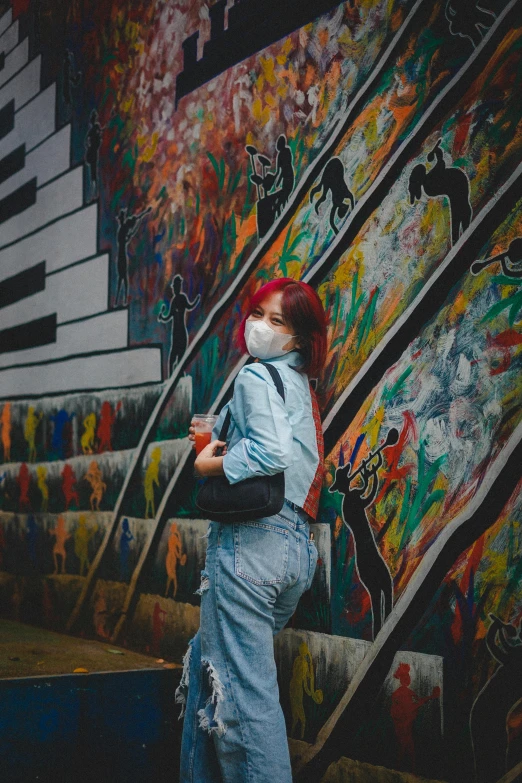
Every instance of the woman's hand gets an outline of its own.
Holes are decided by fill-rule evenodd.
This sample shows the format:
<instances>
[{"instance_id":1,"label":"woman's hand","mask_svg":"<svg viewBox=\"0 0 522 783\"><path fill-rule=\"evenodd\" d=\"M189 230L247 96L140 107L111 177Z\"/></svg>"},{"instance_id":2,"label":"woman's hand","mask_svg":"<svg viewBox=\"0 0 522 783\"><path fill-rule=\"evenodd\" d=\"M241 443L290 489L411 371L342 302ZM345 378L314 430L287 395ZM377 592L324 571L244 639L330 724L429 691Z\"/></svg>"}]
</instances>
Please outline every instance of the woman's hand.
<instances>
[{"instance_id":1,"label":"woman's hand","mask_svg":"<svg viewBox=\"0 0 522 783\"><path fill-rule=\"evenodd\" d=\"M215 476L224 475L223 464L223 457L227 451L226 443L219 440L215 440L204 447L195 460L194 467L196 475L200 477ZM216 456L215 453L218 448L223 448L222 456Z\"/></svg>"},{"instance_id":2,"label":"woman's hand","mask_svg":"<svg viewBox=\"0 0 522 783\"><path fill-rule=\"evenodd\" d=\"M189 433L188 437L191 442L192 442L194 450L196 448L195 443L195 428L192 422L189 428Z\"/></svg>"}]
</instances>

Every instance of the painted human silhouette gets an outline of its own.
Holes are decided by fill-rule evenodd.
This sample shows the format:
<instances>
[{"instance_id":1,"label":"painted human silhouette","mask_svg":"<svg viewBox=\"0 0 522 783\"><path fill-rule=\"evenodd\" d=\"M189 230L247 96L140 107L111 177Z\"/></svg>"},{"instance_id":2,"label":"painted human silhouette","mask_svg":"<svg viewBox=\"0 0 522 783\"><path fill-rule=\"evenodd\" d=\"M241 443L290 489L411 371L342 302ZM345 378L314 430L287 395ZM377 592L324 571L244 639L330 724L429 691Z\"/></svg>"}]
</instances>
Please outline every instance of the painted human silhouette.
<instances>
[{"instance_id":1,"label":"painted human silhouette","mask_svg":"<svg viewBox=\"0 0 522 783\"><path fill-rule=\"evenodd\" d=\"M17 479L17 483L19 488L19 507L21 511L28 509L31 507L29 496L30 478L30 473L27 465L24 461L20 467Z\"/></svg>"},{"instance_id":2,"label":"painted human silhouette","mask_svg":"<svg viewBox=\"0 0 522 783\"><path fill-rule=\"evenodd\" d=\"M90 497L90 505L92 511L100 511L100 504L107 486L103 480L101 470L97 462L94 460L91 462L88 470L84 476L84 479L88 481L91 486L92 491Z\"/></svg>"},{"instance_id":3,"label":"painted human silhouette","mask_svg":"<svg viewBox=\"0 0 522 783\"><path fill-rule=\"evenodd\" d=\"M40 422L43 417L43 413L36 414L34 406L29 406L27 415L24 426L24 436L28 446L28 462L32 462L36 461L37 454L35 441L36 439L36 431Z\"/></svg>"},{"instance_id":4,"label":"painted human silhouette","mask_svg":"<svg viewBox=\"0 0 522 783\"><path fill-rule=\"evenodd\" d=\"M419 709L425 704L432 700L440 697L440 687L435 686L430 696L421 698L409 687L411 682L410 665L401 662L392 676L400 681L399 687L392 693L390 710L398 745L398 754L397 763L399 769L407 769L415 772L415 750L413 728Z\"/></svg>"},{"instance_id":5,"label":"painted human silhouette","mask_svg":"<svg viewBox=\"0 0 522 783\"><path fill-rule=\"evenodd\" d=\"M171 286L173 293L168 309L163 304L157 320L165 324L172 320L172 331L171 344L169 356L169 376L171 375L174 368L185 352L188 344L188 334L186 324L186 313L192 311L200 302L200 294L191 302L182 291L183 279L180 275L176 275L171 282Z\"/></svg>"},{"instance_id":6,"label":"painted human silhouette","mask_svg":"<svg viewBox=\"0 0 522 783\"><path fill-rule=\"evenodd\" d=\"M483 36L495 22L496 17L495 13L484 8L475 0L447 0L445 11L446 18L449 23L450 34L469 39L472 43L474 47L478 46L482 40Z\"/></svg>"},{"instance_id":7,"label":"painted human silhouette","mask_svg":"<svg viewBox=\"0 0 522 783\"><path fill-rule=\"evenodd\" d=\"M9 462L11 458L11 402L6 402L3 407L0 421L1 433L1 438L3 450L3 462Z\"/></svg>"},{"instance_id":8,"label":"painted human silhouette","mask_svg":"<svg viewBox=\"0 0 522 783\"><path fill-rule=\"evenodd\" d=\"M135 540L129 526L129 520L125 517L122 521L122 527L119 544L120 564L120 579L123 581L128 581L130 576L129 569L130 545L131 541Z\"/></svg>"},{"instance_id":9,"label":"painted human silhouette","mask_svg":"<svg viewBox=\"0 0 522 783\"><path fill-rule=\"evenodd\" d=\"M155 502L154 487L155 485L159 487L159 467L161 459L161 448L158 446L153 449L150 456L150 462L146 470L144 481L144 491L146 504L145 511L145 518L154 517L155 515Z\"/></svg>"},{"instance_id":10,"label":"painted human silhouette","mask_svg":"<svg viewBox=\"0 0 522 783\"><path fill-rule=\"evenodd\" d=\"M70 506L73 501L78 508L80 504L80 498L78 497L78 493L76 489L76 474L73 467L66 462L61 473L62 481L62 490L65 500L65 510L68 511Z\"/></svg>"},{"instance_id":11,"label":"painted human silhouette","mask_svg":"<svg viewBox=\"0 0 522 783\"><path fill-rule=\"evenodd\" d=\"M514 279L522 279L522 238L514 238L506 251L483 261L477 261L472 264L470 270L473 275L479 274L482 270L496 262L500 262L503 274Z\"/></svg>"},{"instance_id":12,"label":"painted human silhouette","mask_svg":"<svg viewBox=\"0 0 522 783\"><path fill-rule=\"evenodd\" d=\"M98 637L108 639L110 636L110 632L108 631L107 624L109 617L109 612L105 595L105 592L102 588L98 593L95 599L94 604L93 621L95 632Z\"/></svg>"},{"instance_id":13,"label":"painted human silhouette","mask_svg":"<svg viewBox=\"0 0 522 783\"><path fill-rule=\"evenodd\" d=\"M370 597L372 613L372 638L375 638L393 607L393 582L387 565L384 560L376 543L366 510L374 501L379 488L378 472L383 463L382 450L398 441L398 431L393 428L389 432L385 442L365 459L357 470L352 473L351 463L337 468L334 482L330 488L330 492L338 491L344 495L342 506L342 515L344 523L351 531L354 539L356 567L359 578ZM349 486L359 476L363 485Z\"/></svg>"},{"instance_id":14,"label":"painted human silhouette","mask_svg":"<svg viewBox=\"0 0 522 783\"><path fill-rule=\"evenodd\" d=\"M53 431L51 441L51 449L57 454L59 459L65 459L65 429L67 424L72 421L75 414L68 414L65 410L61 409L55 414L49 416L49 420L53 423Z\"/></svg>"},{"instance_id":15,"label":"painted human silhouette","mask_svg":"<svg viewBox=\"0 0 522 783\"><path fill-rule=\"evenodd\" d=\"M277 152L275 166L275 171L267 170L271 165L271 160L259 153L253 145L247 145L246 150L250 157L253 171L250 177L250 181L255 184L258 196L257 209L257 217L258 233L260 237L264 236L276 219L281 213L289 199L294 187L295 177L292 152L287 142L286 136L282 133L275 144ZM257 166L258 162L261 166L262 174L258 173Z\"/></svg>"},{"instance_id":16,"label":"painted human silhouette","mask_svg":"<svg viewBox=\"0 0 522 783\"><path fill-rule=\"evenodd\" d=\"M283 134L279 136L276 145L277 152L276 163L276 175L274 183L277 198L276 203L276 208L277 214L280 214L287 202L294 188L295 177L292 152L287 142L286 136Z\"/></svg>"},{"instance_id":17,"label":"painted human silhouette","mask_svg":"<svg viewBox=\"0 0 522 783\"><path fill-rule=\"evenodd\" d=\"M477 696L470 712L470 726L474 757L476 783L493 783L501 778L507 772L506 763L508 748L507 718L511 709L522 697L522 621L506 623L490 612L491 623L486 634L486 642L489 652L499 665Z\"/></svg>"},{"instance_id":18,"label":"painted human silhouette","mask_svg":"<svg viewBox=\"0 0 522 783\"><path fill-rule=\"evenodd\" d=\"M90 526L87 525L86 515L81 514L78 520L78 524L74 536L74 552L79 561L79 575L83 576L84 570L88 571L90 565L89 558L89 543L99 528L96 523Z\"/></svg>"},{"instance_id":19,"label":"painted human silhouette","mask_svg":"<svg viewBox=\"0 0 522 783\"><path fill-rule=\"evenodd\" d=\"M173 598L176 597L178 587L177 572L178 563L183 567L187 561L187 555L182 552L182 539L176 522L172 522L170 526L170 532L168 542L168 548L165 562L167 574L167 579L165 597L169 596L170 585L173 589Z\"/></svg>"},{"instance_id":20,"label":"painted human silhouette","mask_svg":"<svg viewBox=\"0 0 522 783\"><path fill-rule=\"evenodd\" d=\"M319 207L326 199L330 191L332 206L330 212L329 222L335 234L339 232L335 220L337 215L340 219L345 217L350 207L353 210L355 206L355 200L344 179L344 167L342 162L338 157L334 157L329 160L324 169L319 184L315 186L310 192L310 200L311 204L317 192L321 194L315 205L315 211L319 215ZM349 204L345 204L348 199Z\"/></svg>"},{"instance_id":21,"label":"painted human silhouette","mask_svg":"<svg viewBox=\"0 0 522 783\"><path fill-rule=\"evenodd\" d=\"M65 507L66 511L68 510L73 500L78 508L80 504L78 493L75 487L77 479L74 470L70 464L66 463L61 473L62 479L62 490L65 500Z\"/></svg>"},{"instance_id":22,"label":"painted human silhouette","mask_svg":"<svg viewBox=\"0 0 522 783\"><path fill-rule=\"evenodd\" d=\"M96 423L96 415L94 412L89 414L84 418L83 423L84 432L82 433L81 442L82 450L84 454L93 454L95 445Z\"/></svg>"},{"instance_id":23,"label":"painted human silhouette","mask_svg":"<svg viewBox=\"0 0 522 783\"><path fill-rule=\"evenodd\" d=\"M315 679L313 662L307 643L303 641L299 647L299 653L294 660L289 688L290 701L292 717L292 725L290 734L293 738L299 724L300 728L299 738L303 740L306 726L306 717L304 707L304 696L306 695L312 698L316 704L321 704L323 700L323 691L320 689L315 690Z\"/></svg>"},{"instance_id":24,"label":"painted human silhouette","mask_svg":"<svg viewBox=\"0 0 522 783\"><path fill-rule=\"evenodd\" d=\"M72 537L67 532L63 515L59 515L57 519L56 526L55 528L49 531L50 535L55 537L55 543L53 548L54 574L61 573L65 575L66 571L65 567L66 557L65 543ZM59 557L61 560L61 566L59 570L58 559Z\"/></svg>"},{"instance_id":25,"label":"painted human silhouette","mask_svg":"<svg viewBox=\"0 0 522 783\"><path fill-rule=\"evenodd\" d=\"M70 108L72 101L72 88L77 87L80 83L82 75L80 71L75 72L74 60L72 52L70 50L66 49L64 54L62 72L62 88L63 98L67 108Z\"/></svg>"},{"instance_id":26,"label":"painted human silhouette","mask_svg":"<svg viewBox=\"0 0 522 783\"><path fill-rule=\"evenodd\" d=\"M460 236L470 225L472 217L472 209L470 201L470 189L468 177L462 169L455 167L447 167L444 158L444 154L441 148L441 138L429 153L427 157L428 162L437 161L431 169L427 170L424 164L418 164L412 169L409 180L409 192L411 205L422 198L422 189L428 197L445 196L449 201L450 208L451 236L452 245L456 244Z\"/></svg>"},{"instance_id":27,"label":"painted human silhouette","mask_svg":"<svg viewBox=\"0 0 522 783\"><path fill-rule=\"evenodd\" d=\"M41 512L48 512L49 490L47 484L47 468L43 465L38 465L36 469L37 479L37 485L42 497L41 506Z\"/></svg>"},{"instance_id":28,"label":"painted human silhouette","mask_svg":"<svg viewBox=\"0 0 522 783\"><path fill-rule=\"evenodd\" d=\"M101 408L99 421L96 433L98 440L98 452L112 451L112 429L122 405L121 401L118 402L114 410L109 401L103 401Z\"/></svg>"},{"instance_id":29,"label":"painted human silhouette","mask_svg":"<svg viewBox=\"0 0 522 783\"><path fill-rule=\"evenodd\" d=\"M121 290L123 290L123 304L127 306L128 298L128 246L131 240L136 234L142 219L151 212L151 206L144 210L145 211L128 216L127 212L127 208L121 208L117 218L118 223L117 240L117 267L118 277L117 290L115 304L117 307Z\"/></svg>"},{"instance_id":30,"label":"painted human silhouette","mask_svg":"<svg viewBox=\"0 0 522 783\"><path fill-rule=\"evenodd\" d=\"M90 198L94 198L98 191L98 180L99 152L102 141L102 133L103 129L98 120L98 114L96 110L92 110L90 117L90 123L85 140L85 162L89 170L89 180Z\"/></svg>"},{"instance_id":31,"label":"painted human silhouette","mask_svg":"<svg viewBox=\"0 0 522 783\"><path fill-rule=\"evenodd\" d=\"M151 652L155 655L159 655L161 651L161 642L164 635L165 624L167 615L167 611L162 609L158 601L156 601L154 606L152 620L152 639Z\"/></svg>"}]
</instances>

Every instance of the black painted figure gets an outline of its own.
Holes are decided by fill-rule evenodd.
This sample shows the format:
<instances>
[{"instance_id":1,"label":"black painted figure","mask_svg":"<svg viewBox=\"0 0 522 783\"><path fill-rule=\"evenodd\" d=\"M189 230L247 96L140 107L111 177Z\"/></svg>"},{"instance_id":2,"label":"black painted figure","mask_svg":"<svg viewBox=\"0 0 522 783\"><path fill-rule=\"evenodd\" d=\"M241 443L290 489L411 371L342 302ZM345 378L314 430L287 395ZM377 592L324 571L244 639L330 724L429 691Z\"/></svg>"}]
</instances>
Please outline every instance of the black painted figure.
<instances>
[{"instance_id":1,"label":"black painted figure","mask_svg":"<svg viewBox=\"0 0 522 783\"><path fill-rule=\"evenodd\" d=\"M98 182L98 173L99 151L102 139L102 127L98 121L98 115L96 110L92 110L90 117L90 124L85 141L85 164L89 167L90 179L90 191L91 197L95 196L97 192Z\"/></svg>"},{"instance_id":2,"label":"black painted figure","mask_svg":"<svg viewBox=\"0 0 522 783\"><path fill-rule=\"evenodd\" d=\"M170 284L173 291L173 295L168 309L163 305L157 319L163 323L167 323L172 319L172 331L171 346L169 356L169 375L171 375L174 368L185 352L188 344L188 334L186 324L186 313L194 309L200 302L200 293L191 303L182 290L183 279L180 275L176 275Z\"/></svg>"},{"instance_id":3,"label":"black painted figure","mask_svg":"<svg viewBox=\"0 0 522 783\"><path fill-rule=\"evenodd\" d=\"M249 145L245 148L251 158L253 172L249 179L256 185L258 199L257 206L257 217L258 233L260 237L265 235L284 208L293 190L295 181L292 152L287 143L286 136L280 135L276 144L277 154L276 158L275 171L265 170L271 166L271 160L259 153L254 146ZM262 168L262 174L259 174L256 168L256 157Z\"/></svg>"},{"instance_id":4,"label":"black painted figure","mask_svg":"<svg viewBox=\"0 0 522 783\"><path fill-rule=\"evenodd\" d=\"M510 244L507 251L498 255L482 261L477 261L473 263L470 270L473 275L479 274L483 269L496 262L500 261L503 274L514 279L522 279L522 238L515 238Z\"/></svg>"},{"instance_id":5,"label":"black painted figure","mask_svg":"<svg viewBox=\"0 0 522 783\"><path fill-rule=\"evenodd\" d=\"M279 215L287 202L293 190L295 178L291 148L287 144L286 135L280 135L277 141L276 176L274 186L279 189L276 191L277 199L277 203L276 210Z\"/></svg>"},{"instance_id":6,"label":"black painted figure","mask_svg":"<svg viewBox=\"0 0 522 783\"><path fill-rule=\"evenodd\" d=\"M479 45L483 36L494 23L496 16L493 12L483 8L478 4L477 0L447 0L445 12L445 16L449 23L449 28L452 35L468 38L472 43L475 48Z\"/></svg>"},{"instance_id":7,"label":"black painted figure","mask_svg":"<svg viewBox=\"0 0 522 783\"><path fill-rule=\"evenodd\" d=\"M409 182L409 192L411 205L421 199L423 188L426 195L430 197L443 196L447 197L450 205L452 246L456 244L460 236L470 225L472 217L472 208L470 202L470 188L468 178L464 171L456 167L447 167L445 162L440 139L427 156L428 163L436 160L435 165L429 170L422 164L416 165L411 172Z\"/></svg>"},{"instance_id":8,"label":"black painted figure","mask_svg":"<svg viewBox=\"0 0 522 783\"><path fill-rule=\"evenodd\" d=\"M74 73L74 62L72 53L67 48L64 53L63 68L63 85L62 85L64 101L67 107L70 107L72 101L71 92L71 87L75 87L80 84L81 76L81 71Z\"/></svg>"},{"instance_id":9,"label":"black painted figure","mask_svg":"<svg viewBox=\"0 0 522 783\"><path fill-rule=\"evenodd\" d=\"M320 205L325 201L329 192L331 193L332 207L330 213L330 224L335 234L339 231L335 222L336 214L341 219L345 217L350 206L353 211L355 204L354 197L347 185L344 178L344 169L342 161L338 157L334 157L329 160L324 169L319 184L312 188L310 195L310 202L313 202L314 196L322 190L322 194L315 205L315 210L318 215ZM349 205L345 203L347 199L350 202Z\"/></svg>"},{"instance_id":10,"label":"black painted figure","mask_svg":"<svg viewBox=\"0 0 522 783\"><path fill-rule=\"evenodd\" d=\"M136 233L142 219L151 211L151 207L149 207L140 213L127 217L127 209L122 207L117 218L119 225L117 236L117 243L118 247L117 256L118 280L116 298L115 304L118 304L121 289L124 288L124 306L128 301L128 265L127 248L129 243Z\"/></svg>"},{"instance_id":11,"label":"black painted figure","mask_svg":"<svg viewBox=\"0 0 522 783\"><path fill-rule=\"evenodd\" d=\"M335 479L329 491L337 491L343 494L342 513L344 524L351 530L354 539L356 566L360 581L368 592L371 599L373 639L378 634L386 617L390 614L393 606L393 583L391 575L376 543L371 526L365 511L374 502L379 486L378 471L382 465L382 449L397 442L395 435L397 431L393 429L383 445L361 463L361 467L351 474L351 463L337 469ZM350 487L351 482L359 475L362 480L362 486ZM371 481L371 487L367 494Z\"/></svg>"},{"instance_id":12,"label":"black painted figure","mask_svg":"<svg viewBox=\"0 0 522 783\"><path fill-rule=\"evenodd\" d=\"M476 698L470 713L470 724L475 766L475 778L478 783L494 783L502 778L511 765L506 764L508 757L508 739L506 723L508 715L513 706L522 698L522 643L521 624L505 623L490 612L491 624L488 629L486 643L490 654L500 664Z\"/></svg>"}]
</instances>

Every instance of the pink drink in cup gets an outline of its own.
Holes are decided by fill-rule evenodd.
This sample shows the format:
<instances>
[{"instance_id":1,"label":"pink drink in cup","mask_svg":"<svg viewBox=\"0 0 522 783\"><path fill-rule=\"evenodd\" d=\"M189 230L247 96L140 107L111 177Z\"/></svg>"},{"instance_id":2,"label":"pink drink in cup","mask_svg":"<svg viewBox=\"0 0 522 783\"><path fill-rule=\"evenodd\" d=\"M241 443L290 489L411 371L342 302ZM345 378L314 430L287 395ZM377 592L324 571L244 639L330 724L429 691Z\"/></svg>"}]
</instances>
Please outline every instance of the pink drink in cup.
<instances>
[{"instance_id":1,"label":"pink drink in cup","mask_svg":"<svg viewBox=\"0 0 522 783\"><path fill-rule=\"evenodd\" d=\"M217 416L204 414L195 414L192 419L192 424L195 431L195 440L196 454L200 453L204 447L208 445L211 441L213 428L217 419Z\"/></svg>"}]
</instances>

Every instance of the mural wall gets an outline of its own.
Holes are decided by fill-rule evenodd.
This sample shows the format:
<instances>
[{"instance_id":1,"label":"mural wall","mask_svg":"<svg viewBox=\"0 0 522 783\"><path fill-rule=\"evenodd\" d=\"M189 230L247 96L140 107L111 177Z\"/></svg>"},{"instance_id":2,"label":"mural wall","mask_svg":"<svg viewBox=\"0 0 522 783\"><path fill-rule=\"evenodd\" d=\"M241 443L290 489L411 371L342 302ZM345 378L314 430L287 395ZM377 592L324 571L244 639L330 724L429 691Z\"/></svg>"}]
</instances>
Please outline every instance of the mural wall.
<instances>
[{"instance_id":1,"label":"mural wall","mask_svg":"<svg viewBox=\"0 0 522 783\"><path fill-rule=\"evenodd\" d=\"M329 763L345 755L383 782L392 770L450 783L494 783L522 761L522 488L520 467L522 456L522 0L322 0L313 4L300 0L115 0L21 1L3 4L0 32L0 615L118 644L178 662L198 626L200 572L204 564L207 522L198 517L188 429L192 413L219 410L243 361L235 342L245 298L274 275L300 278L317 288L329 315L329 362L319 382L328 470L314 532L320 556L314 582L276 643L281 693L298 781L319 781Z\"/></svg>"}]
</instances>

